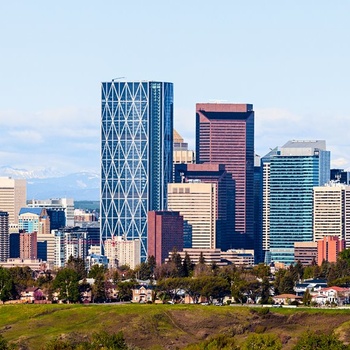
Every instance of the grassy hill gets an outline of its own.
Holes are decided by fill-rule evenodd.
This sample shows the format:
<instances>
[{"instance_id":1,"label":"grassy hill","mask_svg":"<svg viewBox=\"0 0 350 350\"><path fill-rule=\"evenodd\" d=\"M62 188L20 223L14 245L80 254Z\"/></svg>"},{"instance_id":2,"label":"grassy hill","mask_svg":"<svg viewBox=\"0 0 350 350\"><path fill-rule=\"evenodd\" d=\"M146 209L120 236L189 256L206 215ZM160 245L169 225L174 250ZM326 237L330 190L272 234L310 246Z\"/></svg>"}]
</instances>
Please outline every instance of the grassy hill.
<instances>
[{"instance_id":1,"label":"grassy hill","mask_svg":"<svg viewBox=\"0 0 350 350\"><path fill-rule=\"evenodd\" d=\"M262 312L263 308L250 308L235 306L168 305L111 304L95 305L71 305L0 305L0 333L9 341L24 344L30 349L41 349L45 343L57 337L72 337L84 339L93 332L104 330L111 332L123 331L127 343L132 344L143 349L191 349L190 344L195 344L218 334L234 335L238 344L243 342L251 332L262 333L274 333L281 339L284 349L290 349L307 329L324 333L334 332L346 343L350 342L350 310L280 309L270 309L268 313Z\"/></svg>"}]
</instances>

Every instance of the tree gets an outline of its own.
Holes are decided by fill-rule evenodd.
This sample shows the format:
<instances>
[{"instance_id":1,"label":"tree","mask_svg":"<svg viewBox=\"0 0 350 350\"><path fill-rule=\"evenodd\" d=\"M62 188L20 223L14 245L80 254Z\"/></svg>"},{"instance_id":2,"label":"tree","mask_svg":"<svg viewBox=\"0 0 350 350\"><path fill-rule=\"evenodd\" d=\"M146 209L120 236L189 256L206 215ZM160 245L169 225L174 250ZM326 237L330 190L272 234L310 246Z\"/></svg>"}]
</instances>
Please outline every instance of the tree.
<instances>
[{"instance_id":1,"label":"tree","mask_svg":"<svg viewBox=\"0 0 350 350\"><path fill-rule=\"evenodd\" d=\"M270 294L270 283L268 277L264 276L261 285L261 294L260 303L262 304L266 304L269 302Z\"/></svg>"},{"instance_id":2,"label":"tree","mask_svg":"<svg viewBox=\"0 0 350 350\"><path fill-rule=\"evenodd\" d=\"M75 258L71 255L68 260L65 267L74 270L78 275L78 279L81 280L85 278L86 278L87 274L86 267L85 269L85 264L83 259L79 257Z\"/></svg>"},{"instance_id":3,"label":"tree","mask_svg":"<svg viewBox=\"0 0 350 350\"><path fill-rule=\"evenodd\" d=\"M118 282L117 286L118 292L118 298L123 301L130 301L132 298L132 289L135 287L136 283L131 281L129 282Z\"/></svg>"},{"instance_id":4,"label":"tree","mask_svg":"<svg viewBox=\"0 0 350 350\"><path fill-rule=\"evenodd\" d=\"M92 292L93 302L101 302L106 300L105 285L105 281L104 274L101 274L101 273L95 276L94 284L92 286Z\"/></svg>"},{"instance_id":5,"label":"tree","mask_svg":"<svg viewBox=\"0 0 350 350\"><path fill-rule=\"evenodd\" d=\"M59 270L53 284L54 289L59 292L59 299L69 302L75 302L79 301L80 297L79 288L79 277L78 273L74 270L69 268L64 268Z\"/></svg>"},{"instance_id":6,"label":"tree","mask_svg":"<svg viewBox=\"0 0 350 350\"><path fill-rule=\"evenodd\" d=\"M192 275L194 267L194 264L193 264L189 255L186 251L185 253L185 256L183 260L183 273L184 277L188 277Z\"/></svg>"},{"instance_id":7,"label":"tree","mask_svg":"<svg viewBox=\"0 0 350 350\"><path fill-rule=\"evenodd\" d=\"M12 297L15 299L19 298L22 291L24 291L27 287L34 286L35 282L32 276L33 271L27 266L23 267L13 267L9 269L9 272L13 281L13 285L14 287L12 293Z\"/></svg>"},{"instance_id":8,"label":"tree","mask_svg":"<svg viewBox=\"0 0 350 350\"><path fill-rule=\"evenodd\" d=\"M269 277L270 275L270 267L267 265L263 263L259 263L258 265L254 266L253 271L254 274L259 278L263 279L265 277Z\"/></svg>"},{"instance_id":9,"label":"tree","mask_svg":"<svg viewBox=\"0 0 350 350\"><path fill-rule=\"evenodd\" d=\"M0 300L4 302L5 301L9 300L12 296L11 292L13 291L13 280L9 270L2 267L0 267Z\"/></svg>"},{"instance_id":10,"label":"tree","mask_svg":"<svg viewBox=\"0 0 350 350\"><path fill-rule=\"evenodd\" d=\"M309 306L311 302L312 298L310 291L307 287L306 290L303 296L303 300L302 298L303 303L305 306Z\"/></svg>"},{"instance_id":11,"label":"tree","mask_svg":"<svg viewBox=\"0 0 350 350\"><path fill-rule=\"evenodd\" d=\"M105 274L107 270L105 266L97 264L96 264L92 266L88 274L88 277L91 278L95 278L100 275L104 275Z\"/></svg>"}]
</instances>

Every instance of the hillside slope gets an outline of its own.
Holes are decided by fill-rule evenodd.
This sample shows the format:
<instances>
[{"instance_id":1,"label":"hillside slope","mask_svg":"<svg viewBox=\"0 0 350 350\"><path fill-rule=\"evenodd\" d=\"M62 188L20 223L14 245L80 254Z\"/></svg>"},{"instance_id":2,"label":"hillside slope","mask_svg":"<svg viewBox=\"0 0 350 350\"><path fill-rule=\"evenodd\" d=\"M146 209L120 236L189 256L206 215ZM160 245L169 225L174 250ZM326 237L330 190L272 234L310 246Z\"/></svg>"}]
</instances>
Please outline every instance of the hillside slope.
<instances>
[{"instance_id":1,"label":"hillside slope","mask_svg":"<svg viewBox=\"0 0 350 350\"><path fill-rule=\"evenodd\" d=\"M126 304L120 305L104 304L101 305L0 305L0 332L7 340L27 345L29 349L41 349L46 342L57 337L68 337L73 334L75 338L85 339L89 334L103 330L111 332L123 331L127 343L135 345L143 349L182 349L191 344L197 343L210 337L219 334L235 335L238 343L242 343L251 332L261 333L266 332L276 334L282 341L284 349L291 349L302 333L309 329L316 332L328 333L334 331L347 343L350 339L350 310L272 309L265 315L257 309L233 306L218 307L214 306L188 305L136 305Z\"/></svg>"}]
</instances>

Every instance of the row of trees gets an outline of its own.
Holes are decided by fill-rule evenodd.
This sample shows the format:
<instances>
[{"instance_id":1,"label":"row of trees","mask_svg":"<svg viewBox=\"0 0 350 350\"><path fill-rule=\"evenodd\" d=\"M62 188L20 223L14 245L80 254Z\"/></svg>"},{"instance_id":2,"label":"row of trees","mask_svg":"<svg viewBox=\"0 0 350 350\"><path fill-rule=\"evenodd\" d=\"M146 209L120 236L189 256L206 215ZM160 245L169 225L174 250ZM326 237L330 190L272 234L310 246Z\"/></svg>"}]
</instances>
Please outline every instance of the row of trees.
<instances>
[{"instance_id":1,"label":"row of trees","mask_svg":"<svg viewBox=\"0 0 350 350\"><path fill-rule=\"evenodd\" d=\"M149 257L147 262L142 263L133 270L126 266L122 266L118 269L108 269L99 265L94 265L87 274L83 260L71 257L64 268L54 271L47 271L34 278L33 271L28 267L0 268L0 300L18 299L22 291L29 287L36 286L44 290L50 300L56 292L59 299L69 302L79 302L84 292L91 291L94 302L105 301L111 298L109 291L116 286L119 300L130 300L132 288L136 287L136 279L148 280L151 285L153 280L157 281L155 290L164 300L177 298L173 291L182 289L195 298L200 295L210 298L220 298L224 295L231 294L237 303L244 303L249 300L265 303L271 302L270 296L272 289L275 294L294 293L294 286L297 281L307 278L321 278L328 279L328 285L350 286L350 248L341 252L336 263L323 262L321 266L315 264L305 267L299 262L286 269L279 269L273 277L269 267L263 264L252 267L238 267L234 265L219 267L215 264L207 265L202 254L198 262L195 266L187 254L183 258L174 250L169 261L161 265L156 265L154 257ZM94 285L89 285L86 281L87 277L94 278Z\"/></svg>"}]
</instances>

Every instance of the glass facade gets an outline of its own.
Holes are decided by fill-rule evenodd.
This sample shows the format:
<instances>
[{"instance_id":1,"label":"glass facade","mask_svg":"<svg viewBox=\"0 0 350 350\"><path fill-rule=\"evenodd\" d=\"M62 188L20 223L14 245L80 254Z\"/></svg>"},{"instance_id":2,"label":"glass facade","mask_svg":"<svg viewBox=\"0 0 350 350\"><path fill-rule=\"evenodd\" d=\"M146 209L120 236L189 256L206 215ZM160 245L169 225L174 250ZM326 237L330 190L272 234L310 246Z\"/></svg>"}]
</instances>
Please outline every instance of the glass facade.
<instances>
[{"instance_id":1,"label":"glass facade","mask_svg":"<svg viewBox=\"0 0 350 350\"><path fill-rule=\"evenodd\" d=\"M101 148L101 244L106 239L116 236L121 236L128 240L139 239L141 243L141 259L145 260L147 256L147 212L151 210L162 210L166 208L167 188L167 183L171 182L172 172L173 122L173 83L157 82L102 82Z\"/></svg>"},{"instance_id":2,"label":"glass facade","mask_svg":"<svg viewBox=\"0 0 350 350\"><path fill-rule=\"evenodd\" d=\"M313 187L318 185L327 179L327 173L329 181L329 165L330 153L326 151L315 149L313 154L303 155L277 155L270 158L269 179L269 246L272 260L288 264L294 263L294 242L307 242L313 240Z\"/></svg>"}]
</instances>

